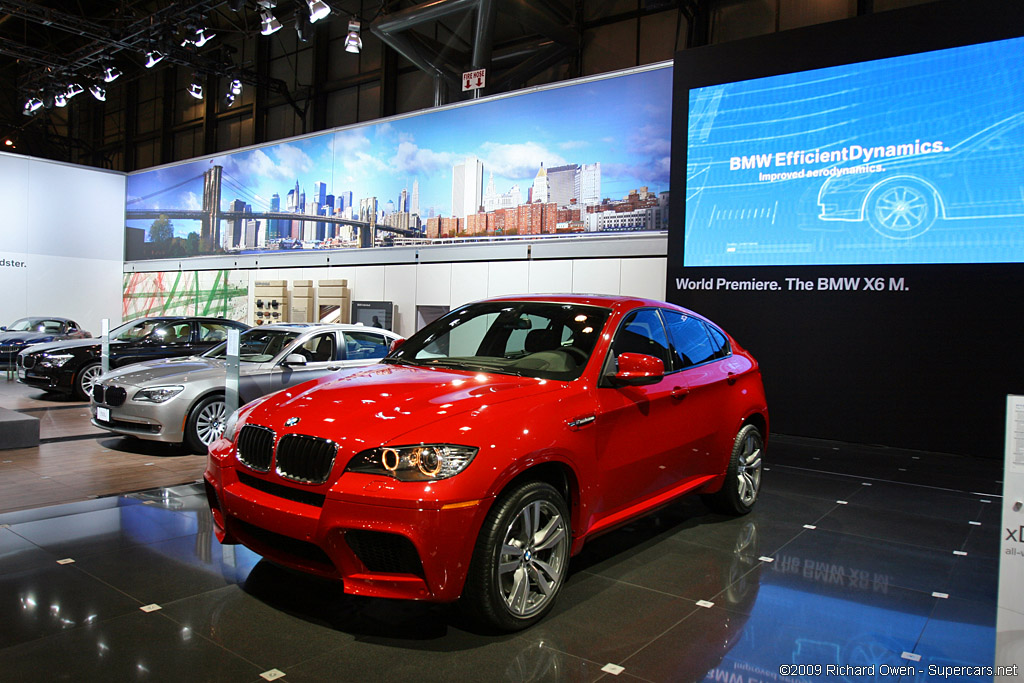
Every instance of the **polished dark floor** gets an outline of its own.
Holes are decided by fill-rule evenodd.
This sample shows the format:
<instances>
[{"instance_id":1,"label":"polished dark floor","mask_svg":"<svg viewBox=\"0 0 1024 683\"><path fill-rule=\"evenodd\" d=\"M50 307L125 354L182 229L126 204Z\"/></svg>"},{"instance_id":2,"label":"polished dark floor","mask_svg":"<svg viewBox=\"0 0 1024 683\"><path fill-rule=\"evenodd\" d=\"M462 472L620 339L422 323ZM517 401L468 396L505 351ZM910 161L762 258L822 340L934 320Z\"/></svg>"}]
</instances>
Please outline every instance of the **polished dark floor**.
<instances>
[{"instance_id":1,"label":"polished dark floor","mask_svg":"<svg viewBox=\"0 0 1024 683\"><path fill-rule=\"evenodd\" d=\"M738 519L712 514L693 498L594 541L571 563L571 573L553 613L539 625L516 635L495 637L473 631L449 607L346 597L337 585L282 570L241 547L218 545L200 486L194 484L0 514L0 681L264 681L285 674L284 681L687 681L870 680L863 677L827 675L826 665L876 665L876 680L925 680L927 675L884 676L882 666L991 665L994 659L1001 485L1001 462L777 437L770 445L761 498L753 514ZM807 665L802 675L779 676L780 665Z\"/></svg>"}]
</instances>

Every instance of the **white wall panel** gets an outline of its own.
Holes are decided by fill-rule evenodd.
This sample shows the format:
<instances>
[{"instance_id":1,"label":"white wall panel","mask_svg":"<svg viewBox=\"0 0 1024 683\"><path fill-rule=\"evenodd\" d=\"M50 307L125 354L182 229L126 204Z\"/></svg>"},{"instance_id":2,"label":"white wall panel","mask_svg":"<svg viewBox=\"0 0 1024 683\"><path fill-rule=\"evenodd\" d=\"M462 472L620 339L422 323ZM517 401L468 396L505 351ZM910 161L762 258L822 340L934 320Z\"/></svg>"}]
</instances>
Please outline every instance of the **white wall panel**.
<instances>
[{"instance_id":1,"label":"white wall panel","mask_svg":"<svg viewBox=\"0 0 1024 683\"><path fill-rule=\"evenodd\" d=\"M510 294L519 294L528 292L529 263L525 261L512 261L508 262L493 262L489 264L486 297L492 297Z\"/></svg>"},{"instance_id":2,"label":"white wall panel","mask_svg":"<svg viewBox=\"0 0 1024 683\"><path fill-rule=\"evenodd\" d=\"M450 306L452 294L452 276L453 264L447 263L439 263L437 264L423 264L416 267L417 276L416 283L416 305L423 305Z\"/></svg>"},{"instance_id":3,"label":"white wall panel","mask_svg":"<svg viewBox=\"0 0 1024 683\"><path fill-rule=\"evenodd\" d=\"M573 262L569 260L544 260L540 261L531 261L529 265L529 293L563 293L572 291L572 282Z\"/></svg>"},{"instance_id":4,"label":"white wall panel","mask_svg":"<svg viewBox=\"0 0 1024 683\"><path fill-rule=\"evenodd\" d=\"M589 259L575 261L573 267L573 274L572 291L576 293L597 294L619 294L621 259Z\"/></svg>"},{"instance_id":5,"label":"white wall panel","mask_svg":"<svg viewBox=\"0 0 1024 683\"><path fill-rule=\"evenodd\" d=\"M487 290L489 264L482 262L465 262L463 263L452 263L451 288L451 301L450 305L453 309L466 303L488 297Z\"/></svg>"},{"instance_id":6,"label":"white wall panel","mask_svg":"<svg viewBox=\"0 0 1024 683\"><path fill-rule=\"evenodd\" d=\"M383 300L392 301L395 305L395 317L393 321L392 329L404 336L410 336L415 330L416 285L417 281L416 265L384 266L384 293Z\"/></svg>"},{"instance_id":7,"label":"white wall panel","mask_svg":"<svg viewBox=\"0 0 1024 683\"><path fill-rule=\"evenodd\" d=\"M353 300L367 300L374 301L385 300L385 266L364 266L355 268L353 277L349 283Z\"/></svg>"},{"instance_id":8,"label":"white wall panel","mask_svg":"<svg viewBox=\"0 0 1024 683\"><path fill-rule=\"evenodd\" d=\"M619 290L620 294L661 300L665 300L666 276L667 263L665 258L646 258L642 259L621 259L621 266Z\"/></svg>"}]
</instances>

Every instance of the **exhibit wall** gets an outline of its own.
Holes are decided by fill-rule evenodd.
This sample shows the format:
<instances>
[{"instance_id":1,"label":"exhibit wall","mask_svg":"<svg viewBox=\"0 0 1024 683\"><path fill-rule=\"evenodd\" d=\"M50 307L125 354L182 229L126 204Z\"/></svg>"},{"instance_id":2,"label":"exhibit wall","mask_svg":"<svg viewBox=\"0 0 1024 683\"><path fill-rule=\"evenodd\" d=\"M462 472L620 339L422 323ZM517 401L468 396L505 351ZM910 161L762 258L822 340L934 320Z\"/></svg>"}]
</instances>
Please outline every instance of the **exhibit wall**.
<instances>
[{"instance_id":1,"label":"exhibit wall","mask_svg":"<svg viewBox=\"0 0 1024 683\"><path fill-rule=\"evenodd\" d=\"M776 431L787 434L1001 458L1005 396L1024 387L1024 364L1019 361L1024 323L1017 300L1024 287L1024 37L1024 15L1015 1L983 0L932 4L678 53L674 70L673 155L667 296L717 319L760 359Z\"/></svg>"},{"instance_id":2,"label":"exhibit wall","mask_svg":"<svg viewBox=\"0 0 1024 683\"><path fill-rule=\"evenodd\" d=\"M127 177L126 261L304 250L340 250L387 246L409 240L655 231L666 230L670 148L671 64L663 64L553 85L354 126L134 173Z\"/></svg>"},{"instance_id":3,"label":"exhibit wall","mask_svg":"<svg viewBox=\"0 0 1024 683\"><path fill-rule=\"evenodd\" d=\"M95 335L99 334L102 319L120 320L121 307L118 298L123 260L125 177L121 174L4 153L0 153L0 203L5 209L5 218L0 226L0 289L5 294L0 302L0 324L6 325L26 315L51 315L71 318Z\"/></svg>"},{"instance_id":4,"label":"exhibit wall","mask_svg":"<svg viewBox=\"0 0 1024 683\"><path fill-rule=\"evenodd\" d=\"M352 300L389 301L395 305L393 329L404 336L412 335L422 324L417 322L417 311L423 307L453 308L477 299L510 294L562 292L617 294L663 299L665 283L665 258L660 256L469 261L246 269L227 271L168 271L124 273L124 318L129 319L146 314L215 314L254 324L256 281L276 280L291 283L299 281L347 280Z\"/></svg>"}]
</instances>

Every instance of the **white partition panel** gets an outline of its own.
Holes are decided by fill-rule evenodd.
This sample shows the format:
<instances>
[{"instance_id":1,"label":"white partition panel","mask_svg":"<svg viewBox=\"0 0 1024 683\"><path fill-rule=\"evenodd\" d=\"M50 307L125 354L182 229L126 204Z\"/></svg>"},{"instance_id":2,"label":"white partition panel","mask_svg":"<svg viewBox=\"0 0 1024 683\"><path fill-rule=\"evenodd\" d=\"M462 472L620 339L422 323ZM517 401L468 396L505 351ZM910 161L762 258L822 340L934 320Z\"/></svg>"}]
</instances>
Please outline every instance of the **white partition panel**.
<instances>
[{"instance_id":1,"label":"white partition panel","mask_svg":"<svg viewBox=\"0 0 1024 683\"><path fill-rule=\"evenodd\" d=\"M620 294L660 300L665 300L666 276L667 265L665 258L637 258L633 259L621 259L619 290Z\"/></svg>"},{"instance_id":2,"label":"white partition panel","mask_svg":"<svg viewBox=\"0 0 1024 683\"><path fill-rule=\"evenodd\" d=\"M415 331L415 314L417 283L417 265L395 265L385 267L385 282L383 300L390 301L395 305L395 311L392 329L402 335L408 337Z\"/></svg>"},{"instance_id":3,"label":"white partition panel","mask_svg":"<svg viewBox=\"0 0 1024 683\"><path fill-rule=\"evenodd\" d=\"M452 289L452 279L453 263L428 263L416 266L416 304L430 306L447 306L451 305Z\"/></svg>"},{"instance_id":4,"label":"white partition panel","mask_svg":"<svg viewBox=\"0 0 1024 683\"><path fill-rule=\"evenodd\" d=\"M620 280L621 259L592 259L575 261L573 265L573 274L572 291L576 293L597 294L619 294Z\"/></svg>"},{"instance_id":5,"label":"white partition panel","mask_svg":"<svg viewBox=\"0 0 1024 683\"><path fill-rule=\"evenodd\" d=\"M543 260L543 261L530 261L529 280L529 293L564 293L572 291L572 283L573 261L569 260Z\"/></svg>"},{"instance_id":6,"label":"white partition panel","mask_svg":"<svg viewBox=\"0 0 1024 683\"><path fill-rule=\"evenodd\" d=\"M511 261L507 262L493 262L489 264L486 296L493 297L511 294L520 294L528 292L529 263L525 261Z\"/></svg>"},{"instance_id":7,"label":"white partition panel","mask_svg":"<svg viewBox=\"0 0 1024 683\"><path fill-rule=\"evenodd\" d=\"M489 264L485 262L457 262L452 264L451 281L451 307L455 308L469 302L488 297L487 288L488 282Z\"/></svg>"}]
</instances>

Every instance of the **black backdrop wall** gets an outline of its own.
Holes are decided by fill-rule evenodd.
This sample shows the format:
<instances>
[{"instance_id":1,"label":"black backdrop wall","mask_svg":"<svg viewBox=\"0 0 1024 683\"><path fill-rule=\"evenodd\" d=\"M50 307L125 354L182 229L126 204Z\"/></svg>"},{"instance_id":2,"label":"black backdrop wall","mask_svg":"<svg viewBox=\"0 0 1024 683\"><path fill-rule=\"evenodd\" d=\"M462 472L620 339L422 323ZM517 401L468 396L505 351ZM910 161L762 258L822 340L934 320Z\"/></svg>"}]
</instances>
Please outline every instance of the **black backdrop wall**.
<instances>
[{"instance_id":1,"label":"black backdrop wall","mask_svg":"<svg viewBox=\"0 0 1024 683\"><path fill-rule=\"evenodd\" d=\"M937 3L677 53L674 69L671 222L669 242L667 297L717 320L759 359L765 380L774 431L787 434L988 457L1002 457L1006 393L1024 393L1024 267L1021 263L880 265L683 267L686 230L685 215L687 153L688 95L691 88L1014 37L1024 35L1024 10L1018 0L968 0L960 2ZM761 290L730 289L729 283L753 280L769 283ZM838 289L848 278L857 278L857 290ZM1015 229L1024 230L1024 219Z\"/></svg>"}]
</instances>

